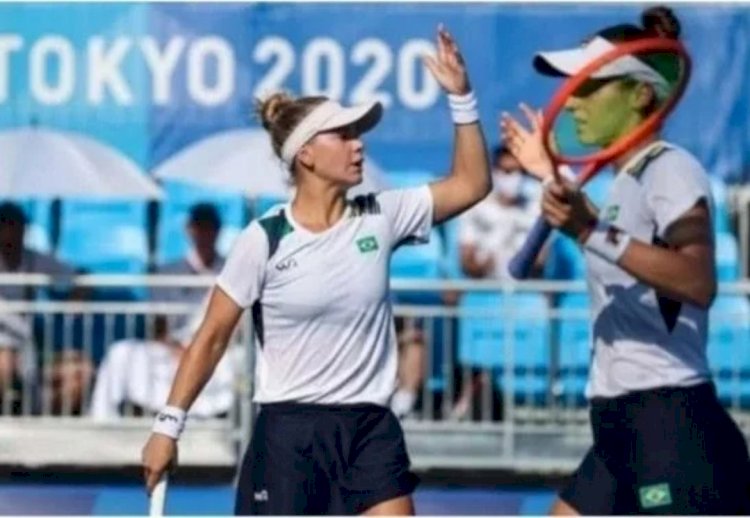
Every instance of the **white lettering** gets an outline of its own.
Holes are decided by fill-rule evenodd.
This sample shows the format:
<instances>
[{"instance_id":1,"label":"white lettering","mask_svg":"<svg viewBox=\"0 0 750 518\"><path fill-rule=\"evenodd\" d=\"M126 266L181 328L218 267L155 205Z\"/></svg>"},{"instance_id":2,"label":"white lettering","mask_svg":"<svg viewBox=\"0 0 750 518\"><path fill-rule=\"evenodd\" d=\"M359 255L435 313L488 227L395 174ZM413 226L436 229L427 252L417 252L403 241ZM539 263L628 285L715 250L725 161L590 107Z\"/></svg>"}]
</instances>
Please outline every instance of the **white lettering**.
<instances>
[{"instance_id":1,"label":"white lettering","mask_svg":"<svg viewBox=\"0 0 750 518\"><path fill-rule=\"evenodd\" d=\"M73 47L69 41L59 36L48 36L42 38L32 47L30 55L30 85L32 93L41 104L56 105L64 103L70 100L75 86L74 62L75 58ZM48 82L46 75L47 65L50 57L56 58L59 65L58 69L57 80L55 84Z\"/></svg>"},{"instance_id":2,"label":"white lettering","mask_svg":"<svg viewBox=\"0 0 750 518\"><path fill-rule=\"evenodd\" d=\"M108 89L116 103L123 105L131 105L133 101L133 96L121 73L120 66L121 62L131 46L131 39L122 37L116 38L113 45L107 50L104 39L96 36L89 41L88 54L89 77L88 88L88 98L93 104L98 105L104 101L105 90Z\"/></svg>"},{"instance_id":3,"label":"white lettering","mask_svg":"<svg viewBox=\"0 0 750 518\"><path fill-rule=\"evenodd\" d=\"M214 106L227 101L233 93L233 87L235 79L235 57L232 49L224 39L216 37L199 38L190 48L188 54L188 92L195 101L206 106ZM209 58L214 58L216 65L215 80L213 86L206 83L206 66Z\"/></svg>"},{"instance_id":4,"label":"white lettering","mask_svg":"<svg viewBox=\"0 0 750 518\"><path fill-rule=\"evenodd\" d=\"M22 38L16 35L2 35L0 38L0 103L4 102L8 99L9 93L9 86L10 68L9 66L11 53L19 50L23 47L23 42Z\"/></svg>"},{"instance_id":5,"label":"white lettering","mask_svg":"<svg viewBox=\"0 0 750 518\"><path fill-rule=\"evenodd\" d=\"M181 37L171 38L161 53L154 37L145 37L140 43L140 47L144 55L145 60L152 74L152 94L154 104L161 105L167 105L170 101L171 87L171 79L180 56L184 49L185 45L185 39Z\"/></svg>"}]
</instances>

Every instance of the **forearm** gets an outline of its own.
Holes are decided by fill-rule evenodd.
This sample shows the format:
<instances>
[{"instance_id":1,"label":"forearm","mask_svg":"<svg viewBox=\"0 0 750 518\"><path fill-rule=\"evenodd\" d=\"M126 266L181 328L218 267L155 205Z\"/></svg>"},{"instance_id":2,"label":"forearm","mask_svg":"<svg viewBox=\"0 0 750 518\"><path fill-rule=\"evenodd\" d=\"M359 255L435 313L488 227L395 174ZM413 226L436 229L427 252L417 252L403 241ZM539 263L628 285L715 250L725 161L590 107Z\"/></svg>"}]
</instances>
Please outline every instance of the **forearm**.
<instances>
[{"instance_id":1,"label":"forearm","mask_svg":"<svg viewBox=\"0 0 750 518\"><path fill-rule=\"evenodd\" d=\"M706 262L700 258L691 256L681 252L648 244L632 239L618 263L621 268L642 282L676 300L691 303L704 308L710 306L716 291L716 286L713 271L706 267Z\"/></svg>"},{"instance_id":2,"label":"forearm","mask_svg":"<svg viewBox=\"0 0 750 518\"><path fill-rule=\"evenodd\" d=\"M473 203L479 201L489 194L491 187L491 180L490 169L485 140L480 124L476 123L456 125L454 137L455 141L450 178L466 192Z\"/></svg>"},{"instance_id":3,"label":"forearm","mask_svg":"<svg viewBox=\"0 0 750 518\"><path fill-rule=\"evenodd\" d=\"M222 336L217 333L208 333L203 336L198 336L194 342L185 352L182 356L168 400L168 405L188 410L212 375L226 348L229 340L229 336Z\"/></svg>"}]
</instances>

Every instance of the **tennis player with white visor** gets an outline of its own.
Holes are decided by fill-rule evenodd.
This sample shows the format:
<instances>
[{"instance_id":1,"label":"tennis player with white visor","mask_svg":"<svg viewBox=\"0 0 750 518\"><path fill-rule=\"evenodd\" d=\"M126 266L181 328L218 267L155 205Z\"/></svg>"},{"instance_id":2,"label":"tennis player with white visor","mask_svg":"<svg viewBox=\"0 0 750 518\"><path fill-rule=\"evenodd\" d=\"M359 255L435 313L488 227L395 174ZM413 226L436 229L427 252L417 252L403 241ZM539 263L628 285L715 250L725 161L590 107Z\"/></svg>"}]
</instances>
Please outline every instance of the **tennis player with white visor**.
<instances>
[{"instance_id":1,"label":"tennis player with white visor","mask_svg":"<svg viewBox=\"0 0 750 518\"><path fill-rule=\"evenodd\" d=\"M593 349L587 393L590 403L594 443L552 510L553 514L700 514L721 515L750 513L750 467L745 439L717 398L706 356L708 310L717 291L711 218L713 204L708 177L702 166L689 152L653 134L613 162L616 176L603 209L597 210L584 194L567 182L552 182L552 164L544 148L540 114L524 107L530 130L507 114L501 123L508 146L528 171L547 183L541 204L546 221L577 241L585 254L592 311ZM679 73L677 56L663 53L624 57L605 66L571 95L565 107L575 119L578 138L582 144L604 148L635 129L668 95ZM642 13L642 27L626 24L605 28L580 48L537 54L533 64L541 74L562 76L574 74L616 44L648 38L679 38L680 24L670 9L656 6Z\"/></svg>"},{"instance_id":2,"label":"tennis player with white visor","mask_svg":"<svg viewBox=\"0 0 750 518\"><path fill-rule=\"evenodd\" d=\"M297 191L291 203L274 207L241 233L216 284L206 318L181 362L167 405L159 415L142 456L146 482L150 490L176 460L177 440L185 424L185 414L223 354L230 335L245 308L252 308L258 341L255 398L261 409L240 474L235 510L236 514L413 514L412 494L417 482L410 465L400 424L387 406L395 387L397 366L396 339L389 294L389 264L392 251L401 244L428 240L432 225L454 217L485 197L490 189L489 163L476 103L458 46L442 26L437 33L437 56L424 58L427 68L447 92L455 129L455 143L450 174L438 182L414 188L388 191L347 199L347 190L362 181L363 144L359 137L377 124L383 111L379 102L348 108L324 97L294 98L277 93L262 101L258 110L276 153L287 164Z\"/></svg>"}]
</instances>

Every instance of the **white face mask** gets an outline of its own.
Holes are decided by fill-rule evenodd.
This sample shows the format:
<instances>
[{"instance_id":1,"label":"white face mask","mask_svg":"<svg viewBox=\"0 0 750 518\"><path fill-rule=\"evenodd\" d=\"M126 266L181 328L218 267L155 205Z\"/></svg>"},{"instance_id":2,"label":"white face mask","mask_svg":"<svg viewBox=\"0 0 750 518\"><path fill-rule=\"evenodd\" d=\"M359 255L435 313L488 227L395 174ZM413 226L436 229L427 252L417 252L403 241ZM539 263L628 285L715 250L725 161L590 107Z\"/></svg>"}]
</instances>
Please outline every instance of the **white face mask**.
<instances>
[{"instance_id":1,"label":"white face mask","mask_svg":"<svg viewBox=\"0 0 750 518\"><path fill-rule=\"evenodd\" d=\"M522 193L523 174L519 171L513 171L509 173L499 172L493 172L493 188L494 192L501 194L506 197L511 198L516 198Z\"/></svg>"}]
</instances>

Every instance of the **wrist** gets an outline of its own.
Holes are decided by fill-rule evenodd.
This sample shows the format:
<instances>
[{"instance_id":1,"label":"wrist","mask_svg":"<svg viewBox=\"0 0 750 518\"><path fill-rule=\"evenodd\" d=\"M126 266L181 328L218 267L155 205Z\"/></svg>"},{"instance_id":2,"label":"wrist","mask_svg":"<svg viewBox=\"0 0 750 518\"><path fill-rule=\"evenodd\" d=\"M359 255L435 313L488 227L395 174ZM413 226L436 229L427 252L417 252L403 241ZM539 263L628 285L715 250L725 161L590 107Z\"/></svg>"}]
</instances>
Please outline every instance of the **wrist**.
<instances>
[{"instance_id":1,"label":"wrist","mask_svg":"<svg viewBox=\"0 0 750 518\"><path fill-rule=\"evenodd\" d=\"M546 188L547 186L555 181L556 177L554 173L554 167L551 161L540 168L539 173L543 179L542 185ZM561 179L571 182L575 182L575 174L571 168L568 165L562 164L557 167L557 173Z\"/></svg>"},{"instance_id":2,"label":"wrist","mask_svg":"<svg viewBox=\"0 0 750 518\"><path fill-rule=\"evenodd\" d=\"M597 218L592 218L584 224L578 233L576 237L577 242L581 245L584 246L596 228L599 222Z\"/></svg>"},{"instance_id":3,"label":"wrist","mask_svg":"<svg viewBox=\"0 0 750 518\"><path fill-rule=\"evenodd\" d=\"M469 90L466 94L448 94L448 101L453 121L455 125L469 124L476 123L479 119L479 114L477 106L477 100L473 91Z\"/></svg>"},{"instance_id":4,"label":"wrist","mask_svg":"<svg viewBox=\"0 0 750 518\"><path fill-rule=\"evenodd\" d=\"M175 406L166 406L156 415L152 429L152 432L167 436L177 441L184 429L187 416L185 410Z\"/></svg>"},{"instance_id":5,"label":"wrist","mask_svg":"<svg viewBox=\"0 0 750 518\"><path fill-rule=\"evenodd\" d=\"M631 240L631 236L614 226L598 221L596 225L592 228L586 237L581 241L583 248L604 259L611 263L616 264L624 254Z\"/></svg>"}]
</instances>

